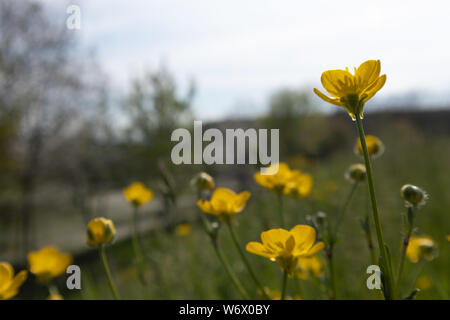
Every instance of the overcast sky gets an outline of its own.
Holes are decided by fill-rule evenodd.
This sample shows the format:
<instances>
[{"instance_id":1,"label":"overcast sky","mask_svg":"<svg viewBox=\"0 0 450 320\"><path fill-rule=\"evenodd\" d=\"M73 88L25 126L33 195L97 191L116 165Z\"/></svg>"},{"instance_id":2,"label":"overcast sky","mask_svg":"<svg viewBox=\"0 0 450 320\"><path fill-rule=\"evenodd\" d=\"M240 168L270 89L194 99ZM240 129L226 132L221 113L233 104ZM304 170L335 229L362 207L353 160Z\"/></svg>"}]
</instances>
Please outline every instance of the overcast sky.
<instances>
[{"instance_id":1,"label":"overcast sky","mask_svg":"<svg viewBox=\"0 0 450 320\"><path fill-rule=\"evenodd\" d=\"M164 0L160 1L138 0L116 1L93 0L70 2L81 6L82 29L78 31L84 47L96 47L99 60L107 73L113 86L124 90L132 77L146 69L153 69L163 62L174 73L183 89L192 77L196 80L198 91L194 104L199 119L208 119L239 114L248 115L261 110L271 92L284 86L303 87L311 91L314 86L320 86L320 75L324 70L356 66L368 59L380 59L383 73L388 74L385 88L376 96L380 101L391 95L419 90L434 94L444 100L449 97L450 81L450 1L438 1L299 1L229 0L225 1L199 0ZM250 108L238 108L247 104Z\"/></svg>"}]
</instances>

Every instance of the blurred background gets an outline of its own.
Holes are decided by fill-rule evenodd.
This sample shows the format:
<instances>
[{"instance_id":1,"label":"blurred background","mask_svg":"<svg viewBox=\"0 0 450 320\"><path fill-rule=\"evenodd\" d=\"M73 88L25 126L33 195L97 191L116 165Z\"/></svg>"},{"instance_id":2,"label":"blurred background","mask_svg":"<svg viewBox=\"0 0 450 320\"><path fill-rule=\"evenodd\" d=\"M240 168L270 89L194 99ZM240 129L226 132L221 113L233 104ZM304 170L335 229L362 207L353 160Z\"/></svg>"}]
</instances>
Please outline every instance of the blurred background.
<instances>
[{"instance_id":1,"label":"blurred background","mask_svg":"<svg viewBox=\"0 0 450 320\"><path fill-rule=\"evenodd\" d=\"M109 256L123 297L162 299L205 299L238 298L211 249L197 221L196 195L189 182L197 172L206 171L214 177L217 185L252 191L252 199L240 219L238 228L243 245L248 241L259 239L260 232L271 225L276 208L270 193L257 186L252 177L258 168L251 165L206 166L198 165L173 165L170 159L172 130L181 127L192 128L193 120L203 120L206 128L280 128L280 160L314 176L314 188L310 197L293 202L288 207L290 224L305 223L306 216L320 210L333 216L350 187L343 177L345 168L361 159L352 152L358 134L344 109L326 105L311 92L313 87L321 88L320 75L325 70L357 66L367 59L381 59L382 72L387 74L387 84L366 107L366 133L380 136L386 147L385 154L374 162L376 184L387 240L396 250L400 245L404 205L398 191L405 182L419 185L429 193L430 199L418 218L418 232L431 235L439 244L440 256L423 269L413 264L406 265L412 286L417 275L428 275L433 285L421 293L421 298L449 298L449 244L445 237L449 233L450 143L450 47L448 40L450 4L438 0L431 5L420 1L399 2L383 1L367 4L360 1L245 1L123 1L24 1L2 0L0 4L0 261L8 261L19 267L26 267L26 253L51 244L72 254L83 271L83 291L64 291L64 279L60 279L60 289L65 297L91 299L108 297L108 287L102 276L97 254L86 246L85 227L90 218L101 216L113 219L118 230L116 243ZM365 189L360 187L359 195L351 204L337 254L340 298L377 298L365 286L368 255L358 221L366 212ZM155 199L142 209L141 231L149 266L147 275L153 285L143 288L136 283L132 253L130 249L131 209L122 194L122 189L134 181L142 181L155 192ZM258 257L250 257L261 278L268 279L269 287L279 287L279 268ZM81 11L81 29L70 29L66 27L68 5L78 5ZM24 287L24 298L45 298L45 289L29 279ZM245 278L246 272L233 249L224 248L239 276ZM305 283L305 298L325 298L311 283ZM183 236L175 231L179 223L189 223L193 229ZM230 243L224 231L220 241Z\"/></svg>"}]
</instances>

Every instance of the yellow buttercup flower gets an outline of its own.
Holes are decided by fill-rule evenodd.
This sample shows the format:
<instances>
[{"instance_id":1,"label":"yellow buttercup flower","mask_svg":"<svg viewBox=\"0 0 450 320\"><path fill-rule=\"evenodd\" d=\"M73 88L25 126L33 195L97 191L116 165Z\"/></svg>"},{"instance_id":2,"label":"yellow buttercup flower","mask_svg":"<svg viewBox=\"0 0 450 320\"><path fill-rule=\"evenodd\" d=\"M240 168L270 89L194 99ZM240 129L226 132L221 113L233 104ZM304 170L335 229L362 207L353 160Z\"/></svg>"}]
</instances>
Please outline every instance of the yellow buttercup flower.
<instances>
[{"instance_id":1,"label":"yellow buttercup flower","mask_svg":"<svg viewBox=\"0 0 450 320\"><path fill-rule=\"evenodd\" d=\"M314 87L314 92L325 101L332 104L343 107L347 110L348 113L355 121L357 113L363 119L363 112L364 104L370 99L384 86L386 79L386 75L380 76L381 65L379 60L368 60L360 65L358 68L354 68L354 74L350 73L348 69L342 70L329 70L322 73L321 80L323 87L332 96L329 97Z\"/></svg>"},{"instance_id":2,"label":"yellow buttercup flower","mask_svg":"<svg viewBox=\"0 0 450 320\"><path fill-rule=\"evenodd\" d=\"M46 282L66 272L67 267L72 264L73 259L71 255L67 253L62 253L56 248L52 246L47 246L38 251L33 251L28 254L28 260L30 271L37 277L39 281Z\"/></svg>"},{"instance_id":3,"label":"yellow buttercup flower","mask_svg":"<svg viewBox=\"0 0 450 320\"><path fill-rule=\"evenodd\" d=\"M416 287L423 291L430 289L432 287L433 283L430 277L426 275L423 275L416 279L415 285Z\"/></svg>"},{"instance_id":4,"label":"yellow buttercup flower","mask_svg":"<svg viewBox=\"0 0 450 320\"><path fill-rule=\"evenodd\" d=\"M449 243L450 241L450 235L447 235L446 238Z\"/></svg>"},{"instance_id":5,"label":"yellow buttercup flower","mask_svg":"<svg viewBox=\"0 0 450 320\"><path fill-rule=\"evenodd\" d=\"M381 156L384 152L385 147L384 146L383 142L377 137L373 135L366 135L365 138L366 144L368 151L369 155L375 158ZM355 147L355 153L359 154L359 155L363 156L363 152L361 142L359 138L356 142Z\"/></svg>"},{"instance_id":6,"label":"yellow buttercup flower","mask_svg":"<svg viewBox=\"0 0 450 320\"><path fill-rule=\"evenodd\" d=\"M299 278L304 280L308 278L308 275L311 275L315 277L319 277L323 274L324 270L322 261L320 259L317 255L313 255L315 256L305 257L301 257L298 259L298 263L297 270L296 274Z\"/></svg>"},{"instance_id":7,"label":"yellow buttercup flower","mask_svg":"<svg viewBox=\"0 0 450 320\"><path fill-rule=\"evenodd\" d=\"M5 262L0 262L0 300L5 300L10 299L17 295L20 287L27 278L27 271L24 270L14 275L14 269L9 263Z\"/></svg>"},{"instance_id":8,"label":"yellow buttercup flower","mask_svg":"<svg viewBox=\"0 0 450 320\"><path fill-rule=\"evenodd\" d=\"M277 290L273 290L267 287L264 287L264 291L267 297L271 300L281 300L281 292ZM286 296L286 300L303 300L300 295L299 296L298 294L294 296L294 298L288 296L287 298ZM259 295L263 297L260 291L258 291Z\"/></svg>"},{"instance_id":9,"label":"yellow buttercup flower","mask_svg":"<svg viewBox=\"0 0 450 320\"><path fill-rule=\"evenodd\" d=\"M60 294L56 293L53 293L49 295L46 299L47 300L64 300L62 296Z\"/></svg>"},{"instance_id":10,"label":"yellow buttercup flower","mask_svg":"<svg viewBox=\"0 0 450 320\"><path fill-rule=\"evenodd\" d=\"M314 228L308 225L298 225L288 231L284 229L272 229L261 233L261 237L262 243L256 242L249 242L246 247L246 250L251 253L265 257L278 263L282 269L291 275L297 266L300 259L298 258L312 256L324 248L324 242L319 242L315 244L316 238L316 232Z\"/></svg>"},{"instance_id":11,"label":"yellow buttercup flower","mask_svg":"<svg viewBox=\"0 0 450 320\"><path fill-rule=\"evenodd\" d=\"M255 173L254 178L258 184L279 194L284 194L299 197L307 196L311 191L313 184L313 180L310 175L303 173L298 170L291 170L286 163L278 163L280 164L271 165L267 170L267 172L274 172L273 168L278 166L278 171L274 174L262 174L259 172Z\"/></svg>"},{"instance_id":12,"label":"yellow buttercup flower","mask_svg":"<svg viewBox=\"0 0 450 320\"><path fill-rule=\"evenodd\" d=\"M409 258L411 262L416 263L420 260L426 260L430 261L434 259L437 255L437 245L431 237L427 236L412 236L409 241L409 243L406 252L407 257Z\"/></svg>"},{"instance_id":13,"label":"yellow buttercup flower","mask_svg":"<svg viewBox=\"0 0 450 320\"><path fill-rule=\"evenodd\" d=\"M203 190L210 190L214 188L215 187L215 183L213 178L208 174L204 172L202 172L198 174L192 179L191 184L195 185L198 189Z\"/></svg>"},{"instance_id":14,"label":"yellow buttercup flower","mask_svg":"<svg viewBox=\"0 0 450 320\"><path fill-rule=\"evenodd\" d=\"M190 234L191 232L191 225L186 223L182 224L179 224L176 228L176 234L180 236L185 236Z\"/></svg>"},{"instance_id":15,"label":"yellow buttercup flower","mask_svg":"<svg viewBox=\"0 0 450 320\"><path fill-rule=\"evenodd\" d=\"M287 183L283 191L284 194L299 198L302 198L310 194L313 186L313 180L312 176L308 174L302 173L298 170L293 170L293 176L291 180Z\"/></svg>"},{"instance_id":16,"label":"yellow buttercup flower","mask_svg":"<svg viewBox=\"0 0 450 320\"><path fill-rule=\"evenodd\" d=\"M153 192L144 185L143 183L139 182L135 182L123 190L123 193L127 201L128 201L137 207L141 206L153 199Z\"/></svg>"},{"instance_id":17,"label":"yellow buttercup flower","mask_svg":"<svg viewBox=\"0 0 450 320\"><path fill-rule=\"evenodd\" d=\"M238 194L229 189L225 188L217 188L213 193L210 201L204 200L199 200L197 203L198 207L205 213L217 216L221 221L228 222L233 219L235 215L243 210L251 194L247 191L244 191Z\"/></svg>"},{"instance_id":18,"label":"yellow buttercup flower","mask_svg":"<svg viewBox=\"0 0 450 320\"><path fill-rule=\"evenodd\" d=\"M88 223L87 230L87 241L90 246L97 246L110 243L113 239L116 233L115 227L112 221L108 219L104 218L94 218Z\"/></svg>"}]
</instances>

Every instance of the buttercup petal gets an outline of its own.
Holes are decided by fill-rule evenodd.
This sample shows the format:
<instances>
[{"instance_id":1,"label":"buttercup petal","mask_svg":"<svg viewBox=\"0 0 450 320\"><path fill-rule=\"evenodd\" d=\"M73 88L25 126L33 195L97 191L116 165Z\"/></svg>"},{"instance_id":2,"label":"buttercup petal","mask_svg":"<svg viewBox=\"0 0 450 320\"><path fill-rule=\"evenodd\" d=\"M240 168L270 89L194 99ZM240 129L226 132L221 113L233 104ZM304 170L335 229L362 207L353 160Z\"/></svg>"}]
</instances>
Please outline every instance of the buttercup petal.
<instances>
[{"instance_id":1,"label":"buttercup petal","mask_svg":"<svg viewBox=\"0 0 450 320\"><path fill-rule=\"evenodd\" d=\"M320 91L318 89L314 88L314 92L322 99L326 102L339 106L343 106L339 99L335 98L333 98L329 97Z\"/></svg>"},{"instance_id":2,"label":"buttercup petal","mask_svg":"<svg viewBox=\"0 0 450 320\"><path fill-rule=\"evenodd\" d=\"M359 88L362 92L364 90L376 80L379 76L381 69L381 65L379 60L369 60L362 63L355 72L355 77Z\"/></svg>"},{"instance_id":3,"label":"buttercup petal","mask_svg":"<svg viewBox=\"0 0 450 320\"><path fill-rule=\"evenodd\" d=\"M345 97L347 94L356 92L356 86L354 78L352 74L347 71L341 70L329 70L322 73L321 80L323 86L326 91L331 95L336 98L340 98Z\"/></svg>"},{"instance_id":4,"label":"buttercup petal","mask_svg":"<svg viewBox=\"0 0 450 320\"><path fill-rule=\"evenodd\" d=\"M364 103L373 97L384 85L386 81L386 75L382 75L363 93L367 95L363 100Z\"/></svg>"},{"instance_id":5,"label":"buttercup petal","mask_svg":"<svg viewBox=\"0 0 450 320\"><path fill-rule=\"evenodd\" d=\"M316 243L308 252L307 255L309 256L313 255L322 250L326 247L325 246L324 242L320 242Z\"/></svg>"},{"instance_id":6,"label":"buttercup petal","mask_svg":"<svg viewBox=\"0 0 450 320\"><path fill-rule=\"evenodd\" d=\"M298 225L296 226L290 230L290 232L295 238L296 246L296 250L300 252L307 251L311 248L314 243L316 239L316 232L314 228L308 225Z\"/></svg>"},{"instance_id":7,"label":"buttercup petal","mask_svg":"<svg viewBox=\"0 0 450 320\"><path fill-rule=\"evenodd\" d=\"M264 246L261 243L257 242L249 242L246 246L246 250L251 253L265 257L270 259L274 257L274 253L270 251Z\"/></svg>"}]
</instances>

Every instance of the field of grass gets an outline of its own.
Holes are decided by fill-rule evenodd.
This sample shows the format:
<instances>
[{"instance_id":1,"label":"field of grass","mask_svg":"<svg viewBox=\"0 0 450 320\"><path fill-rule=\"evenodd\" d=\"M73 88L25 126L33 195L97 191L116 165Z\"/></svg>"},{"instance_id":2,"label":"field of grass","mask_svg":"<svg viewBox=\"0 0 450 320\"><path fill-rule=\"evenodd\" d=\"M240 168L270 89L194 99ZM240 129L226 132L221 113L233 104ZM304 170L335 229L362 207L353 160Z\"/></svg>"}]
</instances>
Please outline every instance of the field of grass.
<instances>
[{"instance_id":1,"label":"field of grass","mask_svg":"<svg viewBox=\"0 0 450 320\"><path fill-rule=\"evenodd\" d=\"M385 154L373 162L376 189L385 239L390 248L395 273L398 267L403 228L402 220L406 210L403 200L400 196L400 187L407 183L418 185L428 192L429 200L419 211L416 221L416 234L429 234L438 244L439 256L432 261L424 263L412 263L406 260L401 287L404 296L415 287L415 280L420 276L427 276L432 285L418 293L416 299L448 299L450 292L449 274L450 266L450 244L446 238L450 231L450 205L448 165L450 161L450 139L445 136L428 137L408 127L394 124L383 132L376 132L386 146ZM236 299L240 298L221 265L198 219L191 221L192 229L188 235L180 236L172 229L157 229L143 232L141 240L146 260L146 285L141 284L136 275L135 260L130 240L125 238L106 248L113 275L122 298L129 299ZM379 291L366 289L366 269L371 263L363 232L360 226L360 219L371 212L368 205L367 184L359 185L344 218L335 252L337 299L378 299L382 297ZM331 157L308 164L299 169L310 173L314 178L314 189L309 197L301 199L286 199L286 217L288 227L307 222L306 217L319 211L326 212L330 220L334 219L351 186L343 177L343 173L350 164L363 161L349 148L345 148ZM251 197L245 210L237 215L235 226L243 249L249 241L259 241L261 232L280 224L276 196L269 190L265 190L252 181ZM78 254L74 260L82 269L82 291L65 291L64 279L60 279L58 285L63 296L68 299L87 299L112 298L96 250L91 250ZM257 290L233 245L226 226L222 226L219 232L219 244L228 258L234 271L252 297L257 297ZM277 264L246 252L256 274L264 285L273 290L280 290L282 274ZM320 283L321 279L309 280L289 279L287 293L291 297L299 295L304 299L328 299ZM47 291L29 281L24 288L24 297L45 298ZM227 187L230 183L228 179L217 177L216 186ZM195 209L195 199L193 195L191 210L196 215L204 214ZM255 169L248 166L250 180ZM318 256L326 263L323 251ZM233 184L234 191L242 191Z\"/></svg>"}]
</instances>

